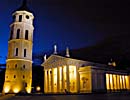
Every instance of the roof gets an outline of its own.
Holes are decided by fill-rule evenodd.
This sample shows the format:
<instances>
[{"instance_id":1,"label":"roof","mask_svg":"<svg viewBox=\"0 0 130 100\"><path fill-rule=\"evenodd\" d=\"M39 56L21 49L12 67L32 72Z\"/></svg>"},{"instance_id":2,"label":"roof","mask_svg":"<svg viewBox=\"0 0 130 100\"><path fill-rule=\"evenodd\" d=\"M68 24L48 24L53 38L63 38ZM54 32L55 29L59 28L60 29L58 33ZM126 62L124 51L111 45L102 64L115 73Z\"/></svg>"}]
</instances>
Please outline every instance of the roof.
<instances>
[{"instance_id":1,"label":"roof","mask_svg":"<svg viewBox=\"0 0 130 100\"><path fill-rule=\"evenodd\" d=\"M58 63L56 62L60 62L58 64L59 66L63 64L75 64L79 66L79 67L90 66L104 67L105 67L108 65L96 63L88 61L80 60L67 57L65 57L57 55L53 55L49 56L49 57L46 61L42 63L42 66L45 66L43 67L47 66L51 66L52 64L52 67L54 63L54 65Z\"/></svg>"},{"instance_id":2,"label":"roof","mask_svg":"<svg viewBox=\"0 0 130 100\"><path fill-rule=\"evenodd\" d=\"M118 73L116 72L123 73L128 73L128 71L126 70L119 70L115 68L117 67L111 67L107 65L98 63L96 63L88 61L80 60L67 57L65 57L57 55L52 54L52 55L47 58L49 59L45 59L47 60L41 64L41 65L45 67L44 68L48 67L46 68L52 68L53 67L54 68L56 66L71 65L77 65L78 67L82 67L91 66L93 70L94 69L105 70L106 72L109 71L107 72Z\"/></svg>"}]
</instances>

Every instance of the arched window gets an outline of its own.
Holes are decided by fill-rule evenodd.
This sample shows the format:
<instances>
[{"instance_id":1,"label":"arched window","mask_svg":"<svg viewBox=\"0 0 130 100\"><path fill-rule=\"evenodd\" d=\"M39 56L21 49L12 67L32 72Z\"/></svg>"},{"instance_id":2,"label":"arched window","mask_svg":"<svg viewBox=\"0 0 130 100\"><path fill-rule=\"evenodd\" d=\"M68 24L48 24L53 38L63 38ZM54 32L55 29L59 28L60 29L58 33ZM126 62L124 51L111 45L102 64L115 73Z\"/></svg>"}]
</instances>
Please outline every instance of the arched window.
<instances>
[{"instance_id":1,"label":"arched window","mask_svg":"<svg viewBox=\"0 0 130 100\"><path fill-rule=\"evenodd\" d=\"M24 74L23 76L23 80L25 78Z\"/></svg>"},{"instance_id":2,"label":"arched window","mask_svg":"<svg viewBox=\"0 0 130 100\"><path fill-rule=\"evenodd\" d=\"M26 49L24 49L24 57L26 57Z\"/></svg>"},{"instance_id":3,"label":"arched window","mask_svg":"<svg viewBox=\"0 0 130 100\"><path fill-rule=\"evenodd\" d=\"M17 68L17 64L15 64L15 68Z\"/></svg>"},{"instance_id":4,"label":"arched window","mask_svg":"<svg viewBox=\"0 0 130 100\"><path fill-rule=\"evenodd\" d=\"M22 20L22 15L19 15L19 22L23 21Z\"/></svg>"},{"instance_id":5,"label":"arched window","mask_svg":"<svg viewBox=\"0 0 130 100\"><path fill-rule=\"evenodd\" d=\"M13 37L13 30L11 30L10 37L10 41Z\"/></svg>"},{"instance_id":6,"label":"arched window","mask_svg":"<svg viewBox=\"0 0 130 100\"><path fill-rule=\"evenodd\" d=\"M16 48L16 51L15 56L18 56L18 48Z\"/></svg>"},{"instance_id":7,"label":"arched window","mask_svg":"<svg viewBox=\"0 0 130 100\"><path fill-rule=\"evenodd\" d=\"M20 33L20 28L19 30L18 28L17 33L16 39L19 39Z\"/></svg>"},{"instance_id":8,"label":"arched window","mask_svg":"<svg viewBox=\"0 0 130 100\"><path fill-rule=\"evenodd\" d=\"M23 65L24 70L25 69L25 65Z\"/></svg>"},{"instance_id":9,"label":"arched window","mask_svg":"<svg viewBox=\"0 0 130 100\"><path fill-rule=\"evenodd\" d=\"M14 75L14 78L16 78L16 75Z\"/></svg>"},{"instance_id":10,"label":"arched window","mask_svg":"<svg viewBox=\"0 0 130 100\"><path fill-rule=\"evenodd\" d=\"M25 30L25 39L28 40L28 30Z\"/></svg>"}]
</instances>

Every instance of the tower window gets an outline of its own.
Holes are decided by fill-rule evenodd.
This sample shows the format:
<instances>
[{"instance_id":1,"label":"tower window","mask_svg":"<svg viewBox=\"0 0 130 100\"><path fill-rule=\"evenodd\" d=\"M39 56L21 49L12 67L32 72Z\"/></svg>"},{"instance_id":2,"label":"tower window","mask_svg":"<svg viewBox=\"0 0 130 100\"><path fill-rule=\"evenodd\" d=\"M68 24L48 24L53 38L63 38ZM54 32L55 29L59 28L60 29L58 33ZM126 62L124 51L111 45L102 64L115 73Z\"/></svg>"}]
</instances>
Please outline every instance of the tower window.
<instances>
[{"instance_id":1,"label":"tower window","mask_svg":"<svg viewBox=\"0 0 130 100\"><path fill-rule=\"evenodd\" d=\"M16 75L14 75L14 78L16 78Z\"/></svg>"},{"instance_id":2,"label":"tower window","mask_svg":"<svg viewBox=\"0 0 130 100\"><path fill-rule=\"evenodd\" d=\"M17 68L17 64L15 64L15 68Z\"/></svg>"},{"instance_id":3,"label":"tower window","mask_svg":"<svg viewBox=\"0 0 130 100\"><path fill-rule=\"evenodd\" d=\"M23 65L24 70L25 69L25 65Z\"/></svg>"},{"instance_id":4,"label":"tower window","mask_svg":"<svg viewBox=\"0 0 130 100\"><path fill-rule=\"evenodd\" d=\"M22 15L19 15L19 22L23 21L22 20Z\"/></svg>"},{"instance_id":5,"label":"tower window","mask_svg":"<svg viewBox=\"0 0 130 100\"><path fill-rule=\"evenodd\" d=\"M28 40L28 30L26 30L25 33L25 39Z\"/></svg>"},{"instance_id":6,"label":"tower window","mask_svg":"<svg viewBox=\"0 0 130 100\"><path fill-rule=\"evenodd\" d=\"M13 37L13 30L11 30L10 39L10 41Z\"/></svg>"},{"instance_id":7,"label":"tower window","mask_svg":"<svg viewBox=\"0 0 130 100\"><path fill-rule=\"evenodd\" d=\"M23 80L25 78L24 74L23 76Z\"/></svg>"},{"instance_id":8,"label":"tower window","mask_svg":"<svg viewBox=\"0 0 130 100\"><path fill-rule=\"evenodd\" d=\"M29 19L29 17L30 16L26 15L26 18Z\"/></svg>"},{"instance_id":9,"label":"tower window","mask_svg":"<svg viewBox=\"0 0 130 100\"><path fill-rule=\"evenodd\" d=\"M18 56L18 48L16 48L16 52L15 56Z\"/></svg>"},{"instance_id":10,"label":"tower window","mask_svg":"<svg viewBox=\"0 0 130 100\"><path fill-rule=\"evenodd\" d=\"M17 33L16 39L19 39L20 33L20 28L19 30L18 28Z\"/></svg>"},{"instance_id":11,"label":"tower window","mask_svg":"<svg viewBox=\"0 0 130 100\"><path fill-rule=\"evenodd\" d=\"M26 57L26 49L24 49L24 57Z\"/></svg>"}]
</instances>

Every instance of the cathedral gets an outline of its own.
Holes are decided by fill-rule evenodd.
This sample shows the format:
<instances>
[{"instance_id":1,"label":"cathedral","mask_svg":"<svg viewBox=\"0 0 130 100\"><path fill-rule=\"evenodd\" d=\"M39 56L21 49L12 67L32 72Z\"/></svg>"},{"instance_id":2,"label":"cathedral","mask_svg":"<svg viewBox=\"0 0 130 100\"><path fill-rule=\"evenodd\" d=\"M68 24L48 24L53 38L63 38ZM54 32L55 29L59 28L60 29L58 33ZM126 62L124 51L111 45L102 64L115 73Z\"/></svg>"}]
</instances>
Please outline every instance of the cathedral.
<instances>
[{"instance_id":1,"label":"cathedral","mask_svg":"<svg viewBox=\"0 0 130 100\"><path fill-rule=\"evenodd\" d=\"M115 69L116 65L115 62L110 62L108 65L96 63L88 61L78 60L80 59L74 59L70 57L68 49L66 49L66 56L61 56L56 53L53 54L46 59L45 60L42 65L44 68L44 92L47 93L89 93L102 92L104 93L109 92L113 92L130 91L130 77L129 73L125 70L119 70Z\"/></svg>"},{"instance_id":2,"label":"cathedral","mask_svg":"<svg viewBox=\"0 0 130 100\"><path fill-rule=\"evenodd\" d=\"M118 70L114 67L116 67L116 63L114 62L108 64L108 65L96 63L88 61L85 61L78 59L71 58L71 56L69 53L69 48L66 49L66 54L67 55L63 56L58 55L56 44L54 47L54 53L47 58L45 55L44 60L44 61L41 65L45 69L43 70L44 76L44 90L43 92L47 94L50 93L58 94L63 93L83 93L104 92L115 92L126 91L130 91L130 74L125 70ZM8 56L6 61L6 65L5 80L3 87L3 93L18 93L20 92L31 93L32 85L32 57L33 35L33 29L34 31L33 22L34 16L28 8L27 5L26 0L23 0L23 5L12 14L13 18L13 22L10 26L10 37L8 43Z\"/></svg>"}]
</instances>

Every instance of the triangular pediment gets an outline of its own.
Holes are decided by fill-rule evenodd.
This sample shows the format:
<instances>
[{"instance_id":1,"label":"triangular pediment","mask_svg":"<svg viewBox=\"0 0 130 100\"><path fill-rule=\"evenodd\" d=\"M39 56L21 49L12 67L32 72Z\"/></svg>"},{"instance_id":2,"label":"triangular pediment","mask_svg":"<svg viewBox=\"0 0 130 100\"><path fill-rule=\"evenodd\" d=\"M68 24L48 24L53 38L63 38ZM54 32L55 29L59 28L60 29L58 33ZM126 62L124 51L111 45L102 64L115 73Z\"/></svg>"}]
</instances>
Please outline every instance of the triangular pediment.
<instances>
[{"instance_id":1,"label":"triangular pediment","mask_svg":"<svg viewBox=\"0 0 130 100\"><path fill-rule=\"evenodd\" d=\"M48 65L46 64L51 64L55 62L61 61L62 60L66 58L61 56L55 55L51 55L50 57L46 59L47 60L43 62L42 65L43 66Z\"/></svg>"},{"instance_id":2,"label":"triangular pediment","mask_svg":"<svg viewBox=\"0 0 130 100\"><path fill-rule=\"evenodd\" d=\"M105 65L97 63L86 61L75 59L61 56L57 55L52 55L44 62L43 62L42 66L47 67L52 67L61 66L68 65L66 66L70 65L74 65L79 67L90 66L97 66L98 67L105 66Z\"/></svg>"}]
</instances>

